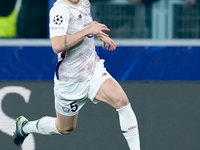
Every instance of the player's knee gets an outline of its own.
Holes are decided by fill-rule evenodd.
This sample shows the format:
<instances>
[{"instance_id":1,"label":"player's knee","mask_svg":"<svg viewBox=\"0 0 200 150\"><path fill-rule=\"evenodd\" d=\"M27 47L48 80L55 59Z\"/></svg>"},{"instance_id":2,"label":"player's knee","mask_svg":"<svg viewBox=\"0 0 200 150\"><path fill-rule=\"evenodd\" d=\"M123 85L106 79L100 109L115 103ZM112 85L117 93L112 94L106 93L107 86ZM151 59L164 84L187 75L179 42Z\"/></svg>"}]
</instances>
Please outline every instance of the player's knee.
<instances>
[{"instance_id":1,"label":"player's knee","mask_svg":"<svg viewBox=\"0 0 200 150\"><path fill-rule=\"evenodd\" d=\"M129 103L129 101L126 95L127 94L121 94L117 96L115 101L116 109L119 109L124 107L128 105Z\"/></svg>"},{"instance_id":2,"label":"player's knee","mask_svg":"<svg viewBox=\"0 0 200 150\"><path fill-rule=\"evenodd\" d=\"M74 129L75 131L75 127L72 127L68 128L58 129L58 130L61 134L66 135L70 134Z\"/></svg>"}]
</instances>

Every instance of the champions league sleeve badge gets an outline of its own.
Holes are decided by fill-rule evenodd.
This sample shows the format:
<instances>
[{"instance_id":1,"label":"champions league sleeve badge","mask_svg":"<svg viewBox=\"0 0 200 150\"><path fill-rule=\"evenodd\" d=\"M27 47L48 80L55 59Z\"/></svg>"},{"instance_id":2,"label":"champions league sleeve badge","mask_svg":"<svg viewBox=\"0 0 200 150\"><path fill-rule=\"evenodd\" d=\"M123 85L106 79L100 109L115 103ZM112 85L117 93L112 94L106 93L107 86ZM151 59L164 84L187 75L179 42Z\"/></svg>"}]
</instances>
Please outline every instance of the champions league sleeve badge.
<instances>
[{"instance_id":1,"label":"champions league sleeve badge","mask_svg":"<svg viewBox=\"0 0 200 150\"><path fill-rule=\"evenodd\" d=\"M63 21L63 17L59 15L57 15L53 18L53 22L57 25L61 25Z\"/></svg>"}]
</instances>

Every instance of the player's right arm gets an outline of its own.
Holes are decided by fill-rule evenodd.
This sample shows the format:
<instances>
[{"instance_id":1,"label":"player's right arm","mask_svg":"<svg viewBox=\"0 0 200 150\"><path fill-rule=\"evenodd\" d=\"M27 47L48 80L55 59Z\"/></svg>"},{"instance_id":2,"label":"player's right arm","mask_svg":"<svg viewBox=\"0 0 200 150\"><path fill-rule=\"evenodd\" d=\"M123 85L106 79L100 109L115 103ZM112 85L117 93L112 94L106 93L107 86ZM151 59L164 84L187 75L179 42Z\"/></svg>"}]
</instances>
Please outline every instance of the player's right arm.
<instances>
[{"instance_id":1,"label":"player's right arm","mask_svg":"<svg viewBox=\"0 0 200 150\"><path fill-rule=\"evenodd\" d=\"M55 53L58 53L66 50L74 46L78 43L82 41L87 35L87 32L84 30L82 30L74 34L70 35L66 35L53 37L51 38L51 42L52 48Z\"/></svg>"},{"instance_id":2,"label":"player's right arm","mask_svg":"<svg viewBox=\"0 0 200 150\"><path fill-rule=\"evenodd\" d=\"M91 25L76 33L71 35L67 35L52 37L51 40L52 47L54 52L57 53L64 51L68 49L69 49L77 44L83 40L86 36L90 35L94 35L101 39L104 37L108 37L108 35L102 31L109 31L109 30L106 25L98 23L99 22L94 21Z\"/></svg>"},{"instance_id":3,"label":"player's right arm","mask_svg":"<svg viewBox=\"0 0 200 150\"><path fill-rule=\"evenodd\" d=\"M61 5L60 6L54 7L51 9L50 14L50 35L52 47L54 52L57 53L67 50L74 46L83 40L86 36L90 35L94 35L98 37L104 44L102 45L108 44L107 49L112 50L114 50L116 47L115 43L109 38L107 34L102 31L110 31L107 27L106 25L99 23L95 21L93 22L87 27L75 33L70 35L66 35L68 29L70 17L69 10L68 10Z\"/></svg>"}]
</instances>

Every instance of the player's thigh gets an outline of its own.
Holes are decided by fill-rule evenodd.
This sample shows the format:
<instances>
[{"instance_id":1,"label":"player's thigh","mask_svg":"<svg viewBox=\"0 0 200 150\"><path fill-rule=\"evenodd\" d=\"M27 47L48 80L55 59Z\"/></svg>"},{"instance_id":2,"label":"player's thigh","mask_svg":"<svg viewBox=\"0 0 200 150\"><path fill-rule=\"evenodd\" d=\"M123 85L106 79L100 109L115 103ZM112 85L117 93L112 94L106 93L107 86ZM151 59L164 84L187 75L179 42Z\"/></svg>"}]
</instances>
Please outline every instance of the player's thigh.
<instances>
[{"instance_id":1,"label":"player's thigh","mask_svg":"<svg viewBox=\"0 0 200 150\"><path fill-rule=\"evenodd\" d=\"M100 88L97 93L95 97L95 99L99 100L100 101L104 102L112 106L117 109L119 109L123 107L128 105L129 103L129 101L124 91L118 82L113 78L109 78L105 80L100 87Z\"/></svg>"},{"instance_id":2,"label":"player's thigh","mask_svg":"<svg viewBox=\"0 0 200 150\"><path fill-rule=\"evenodd\" d=\"M56 126L59 132L63 133L64 134L66 133L67 134L74 130L76 127L78 117L78 113L73 116L66 116L61 114L56 111L57 120L56 121Z\"/></svg>"}]
</instances>

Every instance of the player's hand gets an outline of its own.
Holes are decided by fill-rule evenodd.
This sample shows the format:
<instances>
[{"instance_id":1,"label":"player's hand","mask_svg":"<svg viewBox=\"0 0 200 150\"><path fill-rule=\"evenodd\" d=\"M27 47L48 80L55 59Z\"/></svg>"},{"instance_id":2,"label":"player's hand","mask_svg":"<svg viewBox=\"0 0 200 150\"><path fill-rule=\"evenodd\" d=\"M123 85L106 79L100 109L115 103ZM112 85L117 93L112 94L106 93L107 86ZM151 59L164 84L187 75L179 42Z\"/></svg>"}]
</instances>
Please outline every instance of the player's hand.
<instances>
[{"instance_id":1,"label":"player's hand","mask_svg":"<svg viewBox=\"0 0 200 150\"><path fill-rule=\"evenodd\" d=\"M110 37L104 36L98 39L101 40L103 43L103 48L105 48L105 46L107 50L112 51L116 49L116 44Z\"/></svg>"},{"instance_id":2,"label":"player's hand","mask_svg":"<svg viewBox=\"0 0 200 150\"><path fill-rule=\"evenodd\" d=\"M99 23L95 21L93 21L88 28L89 34L94 35L98 37L107 36L108 38L108 34L107 34L102 31L110 31L110 29L108 29L106 25Z\"/></svg>"}]
</instances>

